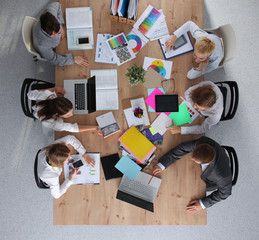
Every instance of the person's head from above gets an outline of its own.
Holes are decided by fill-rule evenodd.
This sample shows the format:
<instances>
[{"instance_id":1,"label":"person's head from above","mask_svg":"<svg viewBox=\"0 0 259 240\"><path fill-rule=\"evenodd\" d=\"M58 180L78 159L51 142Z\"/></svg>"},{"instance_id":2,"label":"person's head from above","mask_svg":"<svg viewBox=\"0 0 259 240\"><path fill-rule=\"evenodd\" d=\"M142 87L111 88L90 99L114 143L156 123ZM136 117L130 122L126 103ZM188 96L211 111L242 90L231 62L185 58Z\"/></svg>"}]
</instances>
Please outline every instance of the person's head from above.
<instances>
[{"instance_id":1,"label":"person's head from above","mask_svg":"<svg viewBox=\"0 0 259 240\"><path fill-rule=\"evenodd\" d=\"M194 47L194 51L193 56L196 63L199 63L207 60L210 56L214 50L215 48L215 43L208 38L206 37L200 37L195 43Z\"/></svg>"},{"instance_id":2,"label":"person's head from above","mask_svg":"<svg viewBox=\"0 0 259 240\"><path fill-rule=\"evenodd\" d=\"M216 98L216 93L215 93L210 85L204 85L195 89L190 93L190 97L194 103L193 106L197 111L205 111L212 107L216 102L217 96Z\"/></svg>"},{"instance_id":3,"label":"person's head from above","mask_svg":"<svg viewBox=\"0 0 259 240\"><path fill-rule=\"evenodd\" d=\"M211 145L204 143L199 145L193 150L192 155L192 161L193 161L198 164L208 164L212 162L215 158L216 154L214 149Z\"/></svg>"},{"instance_id":4,"label":"person's head from above","mask_svg":"<svg viewBox=\"0 0 259 240\"><path fill-rule=\"evenodd\" d=\"M47 13L42 14L40 18L41 27L43 31L47 33L50 37L58 37L61 29L60 24L56 18L51 14L49 12L45 12Z\"/></svg>"},{"instance_id":5,"label":"person's head from above","mask_svg":"<svg viewBox=\"0 0 259 240\"><path fill-rule=\"evenodd\" d=\"M64 144L66 143L57 143L48 146L44 148L47 162L53 167L56 167L61 168L71 157L69 148Z\"/></svg>"},{"instance_id":6,"label":"person's head from above","mask_svg":"<svg viewBox=\"0 0 259 240\"><path fill-rule=\"evenodd\" d=\"M67 118L73 116L73 106L71 102L71 101L64 97L56 97L58 98L48 99L44 100L37 103L36 106L40 106L42 107L37 113L39 118L43 117L42 121L44 121L50 119L55 119L55 121L58 117Z\"/></svg>"}]
</instances>

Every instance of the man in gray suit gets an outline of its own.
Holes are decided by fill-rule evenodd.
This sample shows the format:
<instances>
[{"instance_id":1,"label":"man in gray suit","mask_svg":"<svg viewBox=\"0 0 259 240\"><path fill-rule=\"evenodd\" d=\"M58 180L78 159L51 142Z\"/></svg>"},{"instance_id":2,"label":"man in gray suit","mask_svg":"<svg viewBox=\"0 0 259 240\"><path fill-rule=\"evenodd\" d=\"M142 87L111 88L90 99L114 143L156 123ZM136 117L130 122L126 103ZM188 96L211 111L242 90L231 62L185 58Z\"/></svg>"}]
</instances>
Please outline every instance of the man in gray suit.
<instances>
[{"instance_id":1,"label":"man in gray suit","mask_svg":"<svg viewBox=\"0 0 259 240\"><path fill-rule=\"evenodd\" d=\"M200 178L205 182L207 187L207 191L215 190L208 196L204 198L199 200L197 199L192 201L187 205L186 210L193 213L198 211L202 209L210 207L216 203L227 198L231 194L232 186L232 176L231 169L229 163L229 159L224 150L218 143L211 139L207 137L201 137L200 139L192 141L185 142L172 149L161 158L159 159L159 163L154 167L153 174L157 174L175 162L180 159L185 155L192 152L191 158L195 163L200 164L203 172Z\"/></svg>"}]
</instances>

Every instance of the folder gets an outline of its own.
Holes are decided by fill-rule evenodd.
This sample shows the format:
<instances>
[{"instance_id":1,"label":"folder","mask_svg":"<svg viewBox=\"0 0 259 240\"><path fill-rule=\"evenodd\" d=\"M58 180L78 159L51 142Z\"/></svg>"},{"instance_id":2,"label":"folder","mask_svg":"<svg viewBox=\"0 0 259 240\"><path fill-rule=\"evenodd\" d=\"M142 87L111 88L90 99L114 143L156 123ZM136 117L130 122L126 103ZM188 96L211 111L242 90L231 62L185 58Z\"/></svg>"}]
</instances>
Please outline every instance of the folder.
<instances>
[{"instance_id":1,"label":"folder","mask_svg":"<svg viewBox=\"0 0 259 240\"><path fill-rule=\"evenodd\" d=\"M120 144L136 158L139 162L144 163L147 158L155 151L156 147L140 132L133 126L123 134L119 139Z\"/></svg>"},{"instance_id":2,"label":"folder","mask_svg":"<svg viewBox=\"0 0 259 240\"><path fill-rule=\"evenodd\" d=\"M189 111L186 104L182 104L180 105L179 106L179 111L177 112L172 112L169 116L174 122L177 126L183 125L183 124L191 122L192 119L191 119Z\"/></svg>"}]
</instances>

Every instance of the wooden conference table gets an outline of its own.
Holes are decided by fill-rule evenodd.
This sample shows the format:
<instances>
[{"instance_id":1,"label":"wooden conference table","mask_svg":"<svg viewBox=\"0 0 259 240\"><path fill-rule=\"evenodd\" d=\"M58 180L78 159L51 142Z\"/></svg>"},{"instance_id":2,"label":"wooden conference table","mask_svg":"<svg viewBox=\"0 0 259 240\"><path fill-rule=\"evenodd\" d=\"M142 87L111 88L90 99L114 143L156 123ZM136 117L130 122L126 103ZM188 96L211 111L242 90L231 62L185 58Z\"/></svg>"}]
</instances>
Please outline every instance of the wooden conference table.
<instances>
[{"instance_id":1,"label":"wooden conference table","mask_svg":"<svg viewBox=\"0 0 259 240\"><path fill-rule=\"evenodd\" d=\"M163 180L156 199L153 213L147 211L116 199L117 190L121 179L115 179L106 181L101 166L101 177L99 185L72 185L63 196L54 201L54 225L139 225L205 225L207 221L205 209L195 214L187 213L185 207L191 199L199 199L205 196L205 185L200 178L201 170L199 166L191 161L189 154L181 160L158 175ZM90 67L84 68L76 65L60 67L56 66L56 86L63 86L63 79L74 79L89 78L91 69L103 69L116 68L118 73L119 97L120 109L113 112L121 131L105 139L95 132L79 133L74 134L82 143L88 152L100 152L101 157L118 152L118 137L128 128L122 108L121 99L142 95L147 96L146 89L140 84L131 88L128 80L125 76L127 69L135 63L142 65L145 56L164 59L158 41L149 41L133 60L118 67L117 65L95 63L95 50L77 51L70 51L74 55L83 55L90 61ZM150 3L157 9L163 9L170 34L188 20L192 20L202 27L203 23L203 0L187 0L183 1L165 0L139 0L138 18ZM78 7L91 6L93 10L93 24L95 43L97 33L106 33L117 34L121 32L128 33L133 27L127 24L111 22L109 14L110 1L106 0L60 0L64 16L64 9L68 7ZM175 80L175 93L182 96L187 88L204 79L189 80L185 77L192 64L192 52L172 59L173 63L172 76ZM163 145L158 145L156 152L156 161L171 148L185 141L199 138L201 136L189 135L184 136L165 133ZM76 115L69 119L70 123L76 121L80 124L97 125L95 118L108 111L98 111L87 115ZM66 39L64 39L56 50L58 54L68 53ZM55 138L60 138L70 133L64 132L56 132ZM151 122L157 117L157 113L149 113ZM152 174L153 164L144 171Z\"/></svg>"}]
</instances>

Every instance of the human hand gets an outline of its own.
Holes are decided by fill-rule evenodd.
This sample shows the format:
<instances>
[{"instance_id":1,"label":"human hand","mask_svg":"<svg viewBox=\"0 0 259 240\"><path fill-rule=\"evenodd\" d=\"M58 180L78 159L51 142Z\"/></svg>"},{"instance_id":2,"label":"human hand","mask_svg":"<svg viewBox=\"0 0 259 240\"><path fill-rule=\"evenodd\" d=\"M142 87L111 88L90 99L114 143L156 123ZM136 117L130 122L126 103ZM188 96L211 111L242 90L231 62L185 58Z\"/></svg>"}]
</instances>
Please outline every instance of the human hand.
<instances>
[{"instance_id":1,"label":"human hand","mask_svg":"<svg viewBox=\"0 0 259 240\"><path fill-rule=\"evenodd\" d=\"M199 200L192 200L194 201L190 201L188 205L186 207L186 211L188 212L195 213L201 210L202 208L200 204Z\"/></svg>"},{"instance_id":2,"label":"human hand","mask_svg":"<svg viewBox=\"0 0 259 240\"><path fill-rule=\"evenodd\" d=\"M89 62L88 61L85 57L79 56L75 56L74 59L75 63L83 67L85 67L89 66Z\"/></svg>"},{"instance_id":3,"label":"human hand","mask_svg":"<svg viewBox=\"0 0 259 240\"><path fill-rule=\"evenodd\" d=\"M80 168L81 167L77 168L72 169L72 170L69 176L69 180L72 181L76 175Z\"/></svg>"},{"instance_id":4,"label":"human hand","mask_svg":"<svg viewBox=\"0 0 259 240\"><path fill-rule=\"evenodd\" d=\"M163 170L157 165L156 165L153 170L153 174L155 175L161 172Z\"/></svg>"},{"instance_id":5,"label":"human hand","mask_svg":"<svg viewBox=\"0 0 259 240\"><path fill-rule=\"evenodd\" d=\"M197 71L201 71L208 65L209 61L209 57L204 61L199 63L199 67L195 70Z\"/></svg>"},{"instance_id":6,"label":"human hand","mask_svg":"<svg viewBox=\"0 0 259 240\"><path fill-rule=\"evenodd\" d=\"M167 51L169 48L171 51L174 46L175 42L177 39L178 38L174 35L166 41L165 44Z\"/></svg>"},{"instance_id":7,"label":"human hand","mask_svg":"<svg viewBox=\"0 0 259 240\"><path fill-rule=\"evenodd\" d=\"M62 87L54 87L54 89L53 89L56 93L57 96L64 96L65 93L66 95L66 90Z\"/></svg>"},{"instance_id":8,"label":"human hand","mask_svg":"<svg viewBox=\"0 0 259 240\"><path fill-rule=\"evenodd\" d=\"M60 29L61 33L61 40L63 40L66 36L66 32L63 25L61 25L61 31Z\"/></svg>"},{"instance_id":9,"label":"human hand","mask_svg":"<svg viewBox=\"0 0 259 240\"><path fill-rule=\"evenodd\" d=\"M167 131L168 131L172 134L181 134L181 127L177 126L173 126L171 127L167 127Z\"/></svg>"},{"instance_id":10,"label":"human hand","mask_svg":"<svg viewBox=\"0 0 259 240\"><path fill-rule=\"evenodd\" d=\"M90 157L85 153L82 155L85 161L90 167L94 167L95 165L95 160Z\"/></svg>"}]
</instances>

